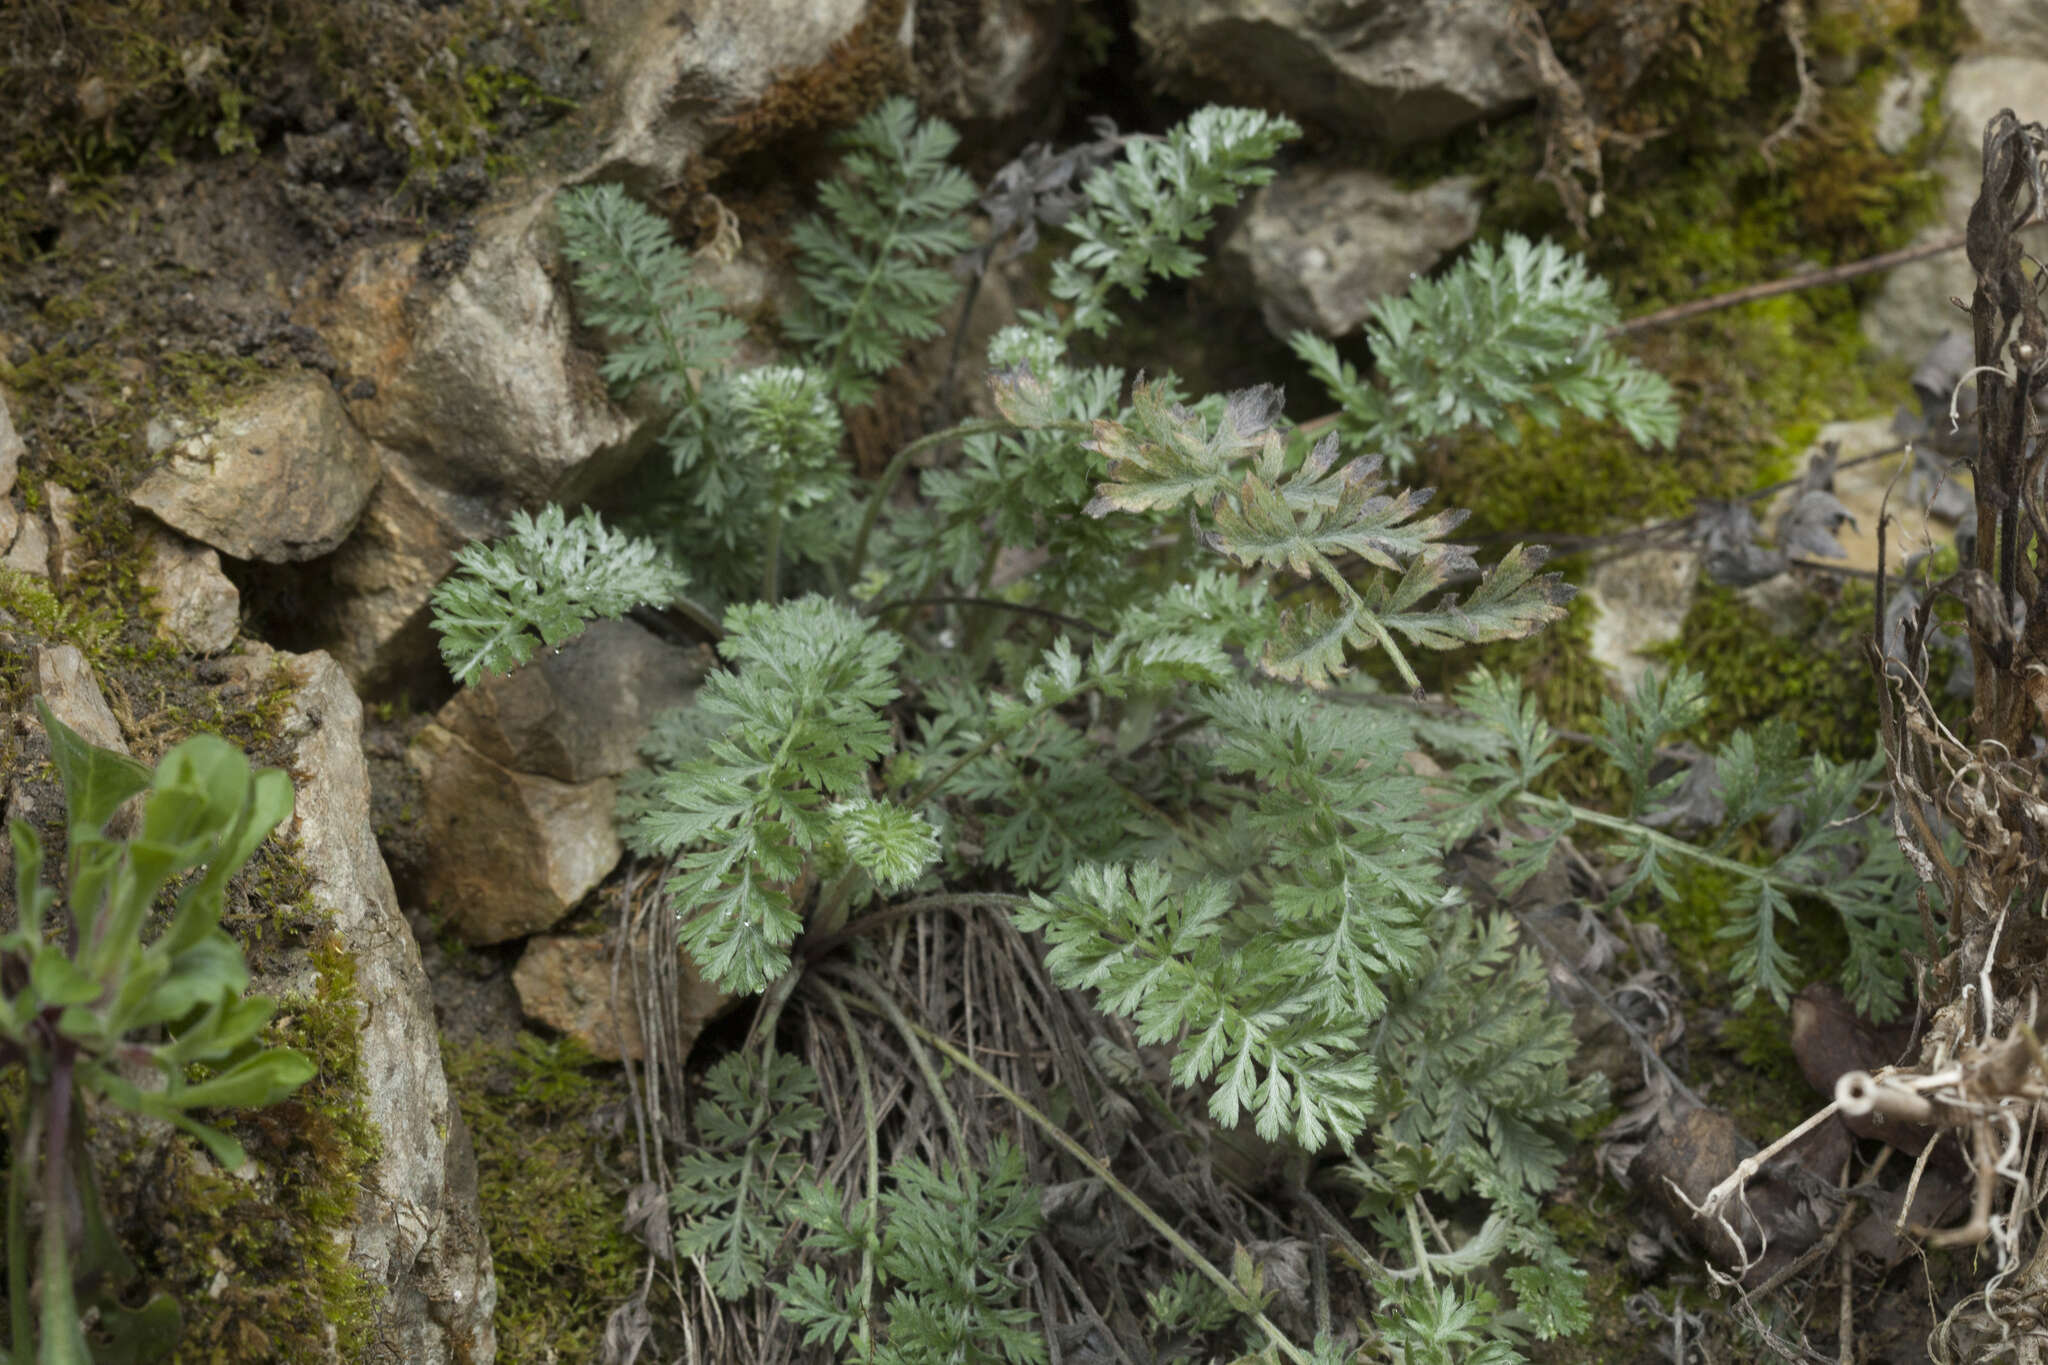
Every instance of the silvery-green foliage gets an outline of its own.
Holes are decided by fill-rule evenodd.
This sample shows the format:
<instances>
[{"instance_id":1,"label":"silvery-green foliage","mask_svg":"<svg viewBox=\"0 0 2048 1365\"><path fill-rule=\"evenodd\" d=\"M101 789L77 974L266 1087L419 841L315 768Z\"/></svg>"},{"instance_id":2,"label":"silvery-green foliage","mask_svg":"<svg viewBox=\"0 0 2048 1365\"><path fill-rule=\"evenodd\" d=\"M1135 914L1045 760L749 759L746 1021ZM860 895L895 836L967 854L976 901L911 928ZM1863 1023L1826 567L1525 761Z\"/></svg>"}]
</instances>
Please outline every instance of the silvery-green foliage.
<instances>
[{"instance_id":1,"label":"silvery-green foliage","mask_svg":"<svg viewBox=\"0 0 2048 1365\"><path fill-rule=\"evenodd\" d=\"M1420 685L1394 637L1430 650L1528 636L1561 616L1573 590L1556 575L1538 573L1547 553L1540 547L1515 546L1462 599L1436 595L1456 578L1478 570L1470 548L1445 539L1465 518L1458 510L1420 516L1431 490L1389 491L1377 455L1338 464L1338 441L1328 436L1291 470L1279 427L1280 394L1268 385L1231 394L1219 418L1175 402L1155 386L1137 385L1129 421L1097 419L1088 447L1107 463L1107 477L1086 509L1095 518L1118 512L1142 515L1187 507L1206 545L1250 569L1282 569L1328 587L1337 600L1286 613L1267 645L1262 664L1273 676L1323 686L1347 672L1346 649L1382 649L1411 688ZM999 378L995 398L1007 417L1024 428L1050 423L1057 398L1039 377L1021 369ZM1341 570L1339 560L1361 560L1368 572L1355 581Z\"/></svg>"},{"instance_id":2,"label":"silvery-green foliage","mask_svg":"<svg viewBox=\"0 0 2048 1365\"><path fill-rule=\"evenodd\" d=\"M698 395L698 373L715 373L726 363L745 328L720 311L724 302L715 289L694 279L692 260L677 244L664 221L613 184L565 190L556 202L566 257L576 265L585 322L610 334L611 342L600 364L600 373L616 391L627 393L646 383L662 409L679 414L693 407Z\"/></svg>"},{"instance_id":3,"label":"silvery-green foliage","mask_svg":"<svg viewBox=\"0 0 2048 1365\"><path fill-rule=\"evenodd\" d=\"M722 1297L736 1300L765 1282L764 1263L774 1253L795 1210L805 1164L800 1145L821 1124L824 1114L816 1103L817 1077L796 1058L773 1052L762 1065L748 1052L727 1056L707 1072L691 1112L697 1145L677 1162L669 1202L677 1217L675 1246L679 1256L703 1260L709 1285Z\"/></svg>"},{"instance_id":4,"label":"silvery-green foliage","mask_svg":"<svg viewBox=\"0 0 2048 1365\"><path fill-rule=\"evenodd\" d=\"M1199 110L1161 139L1129 139L1121 159L1096 171L1082 185L1085 205L1062 225L1077 243L1054 267L1052 295L1069 307L1064 320L1045 313L1025 313L1028 324L1063 336L1077 330L1105 336L1117 319L1107 304L1111 293L1119 288L1141 299L1151 278L1188 278L1198 273L1204 261L1198 245L1214 225L1213 213L1273 178L1270 160L1284 142L1299 135L1299 127L1287 119L1255 110L1212 107Z\"/></svg>"},{"instance_id":5,"label":"silvery-green foliage","mask_svg":"<svg viewBox=\"0 0 2048 1365\"><path fill-rule=\"evenodd\" d=\"M1476 424L1512 440L1515 415L1525 413L1554 428L1566 410L1619 425L1641 444L1668 445L1677 435L1679 415L1669 383L1624 357L1605 337L1619 318L1606 282L1590 274L1581 258L1550 242L1535 243L1510 232L1499 249L1482 241L1439 279L1416 279L1406 293L1377 299L1365 327L1380 382L1368 382L1323 338L1297 331L1290 343L1341 406L1340 429L1349 448L1382 454L1396 473L1409 467L1417 444Z\"/></svg>"},{"instance_id":6,"label":"silvery-green foliage","mask_svg":"<svg viewBox=\"0 0 2048 1365\"><path fill-rule=\"evenodd\" d=\"M1026 1365L1046 1359L1045 1337L1007 1268L1039 1228L1039 1198L1019 1149L1007 1138L996 1139L977 1170L906 1160L889 1166L872 1221L864 1205L848 1216L841 1190L814 1184L804 1188L793 1212L810 1230L807 1248L840 1261L868 1258L878 1289L888 1291L876 1316L817 1260L798 1264L786 1281L772 1286L789 1318L804 1329L806 1343L828 1345L855 1365Z\"/></svg>"},{"instance_id":7,"label":"silvery-green foliage","mask_svg":"<svg viewBox=\"0 0 2048 1365\"><path fill-rule=\"evenodd\" d=\"M778 605L746 604L728 610L721 652L731 666L707 677L694 706L722 724L699 756L664 769L632 791L624 810L626 838L637 851L672 860L666 888L678 918L679 937L707 979L734 993L756 993L790 968L789 949L803 923L790 894L809 856L834 848L881 880L898 886L916 878L936 844L909 812L879 810L867 797L871 765L890 749L889 725L880 710L898 695L893 668L901 641L837 604L810 596Z\"/></svg>"},{"instance_id":8,"label":"silvery-green foliage","mask_svg":"<svg viewBox=\"0 0 2048 1365\"><path fill-rule=\"evenodd\" d=\"M0 939L0 1067L20 1074L21 1097L10 1119L6 1246L12 1360L84 1365L91 1360L80 1315L87 1312L120 1349L141 1360L175 1345L182 1323L177 1303L161 1293L139 1308L121 1299L136 1272L102 1213L85 1122L108 1106L171 1125L194 1137L221 1166L234 1171L247 1161L241 1142L198 1112L267 1107L287 1097L316 1074L311 1060L294 1050L266 1045L260 1036L277 1008L272 998L244 994L251 980L242 948L220 925L229 882L294 807L291 781L278 769L253 770L242 752L215 736L195 736L173 747L154 768L89 743L36 700L65 802L63 890L45 882L42 839L26 821L11 820L15 923ZM30 1256L29 1189L43 1196L35 1255ZM130 832L115 834L115 814L137 796L141 800ZM168 922L154 919L162 899L169 899Z\"/></svg>"},{"instance_id":9,"label":"silvery-green foliage","mask_svg":"<svg viewBox=\"0 0 2048 1365\"><path fill-rule=\"evenodd\" d=\"M958 143L957 133L940 119L918 120L913 101L899 96L885 102L841 139L846 148L841 177L825 183L818 192L827 214L800 222L791 232L804 298L784 323L841 402L855 407L872 396L878 377L899 363L909 343L939 334L938 314L959 290L949 263L971 244L963 213L977 196L972 180L946 161Z\"/></svg>"},{"instance_id":10,"label":"silvery-green foliage","mask_svg":"<svg viewBox=\"0 0 2048 1365\"><path fill-rule=\"evenodd\" d=\"M1818 902L1837 913L1849 944L1837 979L1859 1011L1880 1021L1897 1013L1908 977L1902 955L1922 934L1908 870L1888 827L1876 818L1866 793L1883 768L1881 757L1846 764L1803 753L1787 727L1737 732L1703 762L1711 765L1712 787L1686 787L1688 773L1657 776L1658 745L1700 717L1706 704L1700 677L1682 669L1668 683L1648 674L1627 704L1608 703L1597 742L1629 782L1628 816L1609 816L1533 790L1532 782L1555 759L1555 739L1516 680L1480 669L1462 687L1457 701L1510 741L1504 750L1474 756L1457 770L1465 799L1449 817L1461 827L1507 814L1504 884L1510 889L1539 868L1560 839L1577 828L1596 831L1608 856L1627 870L1614 894L1625 897L1646 888L1674 901L1682 894L1674 878L1689 865L1718 873L1730 922L1719 932L1739 945L1729 971L1744 1005L1761 991L1785 1007L1793 988L1791 955L1778 938L1778 926L1797 918L1796 901ZM1768 816L1784 836L1765 862L1738 856L1738 836ZM1704 828L1692 839L1679 839L1657 827L1681 818Z\"/></svg>"},{"instance_id":11,"label":"silvery-green foliage","mask_svg":"<svg viewBox=\"0 0 2048 1365\"><path fill-rule=\"evenodd\" d=\"M437 587L431 598L443 660L458 683L508 672L524 663L538 646L556 646L577 635L592 618L618 618L639 604L663 604L682 594L689 581L653 544L606 527L595 513L587 510L570 520L560 506L550 504L535 515L515 511L508 534L495 542L469 544L456 552L456 571Z\"/></svg>"}]
</instances>

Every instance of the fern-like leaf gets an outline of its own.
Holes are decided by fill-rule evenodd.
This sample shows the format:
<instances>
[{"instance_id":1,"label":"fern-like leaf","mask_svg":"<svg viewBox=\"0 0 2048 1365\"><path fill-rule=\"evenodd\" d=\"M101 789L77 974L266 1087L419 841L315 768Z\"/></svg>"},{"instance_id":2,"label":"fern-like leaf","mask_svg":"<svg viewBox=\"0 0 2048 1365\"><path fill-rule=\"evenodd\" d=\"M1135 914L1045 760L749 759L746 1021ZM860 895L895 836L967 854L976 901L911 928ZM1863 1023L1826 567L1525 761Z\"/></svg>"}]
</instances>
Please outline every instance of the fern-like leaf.
<instances>
[{"instance_id":1,"label":"fern-like leaf","mask_svg":"<svg viewBox=\"0 0 2048 1365\"><path fill-rule=\"evenodd\" d=\"M972 244L963 216L977 196L971 179L945 162L958 143L957 134L941 120L918 120L913 102L901 97L886 101L845 136L844 177L825 184L819 194L828 215L800 223L790 232L805 300L785 320L786 330L806 351L844 404L857 406L873 394L876 378L899 362L908 343L938 335L938 315L960 287L944 264Z\"/></svg>"},{"instance_id":2,"label":"fern-like leaf","mask_svg":"<svg viewBox=\"0 0 2048 1365\"><path fill-rule=\"evenodd\" d=\"M510 671L524 663L538 646L556 646L577 635L592 618L619 618L636 605L672 602L689 585L686 576L666 562L654 545L606 528L592 510L569 520L558 505L548 505L537 516L514 512L509 533L495 542L465 546L456 553L456 571L435 590L431 600L443 659L459 684Z\"/></svg>"}]
</instances>

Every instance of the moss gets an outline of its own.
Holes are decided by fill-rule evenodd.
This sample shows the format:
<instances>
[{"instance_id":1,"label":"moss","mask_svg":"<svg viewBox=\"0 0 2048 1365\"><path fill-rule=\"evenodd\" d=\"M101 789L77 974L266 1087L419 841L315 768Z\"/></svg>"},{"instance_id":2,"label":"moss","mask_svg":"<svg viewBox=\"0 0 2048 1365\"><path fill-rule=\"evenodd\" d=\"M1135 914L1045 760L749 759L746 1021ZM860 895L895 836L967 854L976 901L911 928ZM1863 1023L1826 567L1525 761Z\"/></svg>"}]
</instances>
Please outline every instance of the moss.
<instances>
[{"instance_id":1,"label":"moss","mask_svg":"<svg viewBox=\"0 0 2048 1365\"><path fill-rule=\"evenodd\" d=\"M1793 726L1805 748L1842 762L1869 756L1876 742L1879 719L1877 685L1863 656L1863 642L1873 628L1873 593L1864 583L1828 584L1829 593L1804 596L1795 620L1777 622L1729 588L1703 585L1683 622L1678 640L1650 649L1652 657L1693 668L1705 677L1710 710L1692 737L1707 746L1723 742L1736 730L1778 720Z\"/></svg>"},{"instance_id":2,"label":"moss","mask_svg":"<svg viewBox=\"0 0 2048 1365\"><path fill-rule=\"evenodd\" d=\"M320 0L72 0L64 5L0 5L0 51L50 53L49 61L17 61L0 68L0 171L0 261L30 256L69 213L109 216L121 207L124 177L148 163L255 151L285 129L320 122L322 108L360 119L416 178L430 179L455 163L487 155L503 170L510 138L575 106L563 93L565 74L575 64L552 51L578 25L578 7L568 0L510 8L487 0L451 4L367 3L332 5Z\"/></svg>"},{"instance_id":3,"label":"moss","mask_svg":"<svg viewBox=\"0 0 2048 1365\"><path fill-rule=\"evenodd\" d=\"M182 1303L187 1328L172 1359L215 1362L325 1360L333 1337L348 1360L360 1357L384 1293L347 1264L341 1233L354 1222L363 1169L377 1151L378 1134L366 1113L354 968L310 894L310 876L293 845L273 838L232 881L222 923L243 944L254 972L306 984L282 1000L268 1040L306 1052L319 1070L288 1102L259 1111L211 1116L235 1130L254 1160L233 1177L215 1168L189 1140L118 1142L119 1115L107 1115L103 1152L126 1152L105 1171L108 1210L147 1287L167 1291ZM48 482L73 492L78 547L60 583L0 572L0 600L23 644L69 642L81 647L137 756L152 761L177 740L198 732L220 733L266 766L285 762L282 722L295 682L281 667L231 688L210 685L172 648L156 639L148 595L139 584L143 538L126 496L152 464L143 433L149 419L170 414L202 417L230 403L265 372L258 361L194 351L153 355L133 338L153 334L144 300L159 297L116 267L51 300L35 324L55 339L30 361L0 368L28 447L21 489L34 498ZM0 651L0 701L18 707L32 686L24 652Z\"/></svg>"},{"instance_id":4,"label":"moss","mask_svg":"<svg viewBox=\"0 0 2048 1365\"><path fill-rule=\"evenodd\" d=\"M889 95L907 87L911 77L909 61L897 39L906 0L878 0L819 63L779 74L760 98L725 122L723 135L686 172L689 187L700 191L723 177L741 185L805 179L790 172L787 150L851 125ZM743 165L761 164L763 175L731 174ZM750 226L743 199L736 201L743 225ZM765 157L775 155L772 167Z\"/></svg>"},{"instance_id":5,"label":"moss","mask_svg":"<svg viewBox=\"0 0 2048 1365\"><path fill-rule=\"evenodd\" d=\"M619 1191L601 1177L587 1121L612 1095L612 1087L587 1073L593 1059L571 1040L548 1042L524 1033L513 1048L443 1045L450 1086L475 1144L484 1223L491 1243L499 1284L496 1324L500 1361L510 1364L595 1358L608 1313L636 1290L644 1251L619 1227Z\"/></svg>"},{"instance_id":6,"label":"moss","mask_svg":"<svg viewBox=\"0 0 2048 1365\"><path fill-rule=\"evenodd\" d=\"M1627 1301L1641 1287L1628 1262L1627 1237L1637 1220L1627 1215L1627 1194L1600 1175L1584 1157L1572 1166L1579 1179L1565 1185L1543 1205L1543 1215L1565 1252L1587 1272L1585 1294L1590 1323L1584 1332L1549 1343L1530 1343L1531 1360L1568 1362L1572 1365L1601 1365L1636 1360L1643 1334L1627 1310Z\"/></svg>"}]
</instances>

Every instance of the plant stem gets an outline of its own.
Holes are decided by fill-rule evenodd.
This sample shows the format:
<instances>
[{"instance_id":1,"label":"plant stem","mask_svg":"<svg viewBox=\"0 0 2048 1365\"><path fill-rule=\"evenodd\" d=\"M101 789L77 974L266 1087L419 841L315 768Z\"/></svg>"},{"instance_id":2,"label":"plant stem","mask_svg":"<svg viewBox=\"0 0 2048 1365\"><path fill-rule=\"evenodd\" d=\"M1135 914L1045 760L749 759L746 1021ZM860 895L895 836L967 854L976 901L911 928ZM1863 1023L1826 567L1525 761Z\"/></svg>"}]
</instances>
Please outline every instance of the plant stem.
<instances>
[{"instance_id":1,"label":"plant stem","mask_svg":"<svg viewBox=\"0 0 2048 1365\"><path fill-rule=\"evenodd\" d=\"M850 585L859 583L872 530L881 508L887 501L915 455L934 446L976 435L1017 431L1019 427L1005 418L970 420L915 439L898 450L875 483L851 552L846 580ZM1091 424L1078 420L1061 420L1032 430L1088 430Z\"/></svg>"},{"instance_id":2,"label":"plant stem","mask_svg":"<svg viewBox=\"0 0 2048 1365\"><path fill-rule=\"evenodd\" d=\"M956 1156L964 1171L974 1166L963 1125L945 1093L943 1082L920 1040L926 1032L912 1023L897 1004L871 976L857 969L846 967L839 970L900 1034L924 1078L935 1106L939 1111L953 1141Z\"/></svg>"},{"instance_id":3,"label":"plant stem","mask_svg":"<svg viewBox=\"0 0 2048 1365\"><path fill-rule=\"evenodd\" d=\"M841 993L828 987L823 993L841 1027L853 1059L863 1107L867 1157L865 1205L867 1226L876 1227L879 1190L879 1149L875 1101L866 1056ZM856 1291L861 1308L860 1351L857 1358L867 1359L871 1353L873 1269L871 1249L864 1245L860 1257Z\"/></svg>"},{"instance_id":4,"label":"plant stem","mask_svg":"<svg viewBox=\"0 0 2048 1365\"><path fill-rule=\"evenodd\" d=\"M1310 1365L1309 1357L1291 1342L1222 1270L1214 1265L1139 1196L1116 1177L1108 1167L1057 1124L959 1048L933 1032L913 1023L907 1026L963 1070L988 1086L1096 1177L1197 1270L1220 1289L1235 1309L1249 1317L1281 1355L1294 1365Z\"/></svg>"},{"instance_id":5,"label":"plant stem","mask_svg":"<svg viewBox=\"0 0 2048 1365\"><path fill-rule=\"evenodd\" d=\"M780 543L785 518L779 501L770 515L763 555L763 573L762 600L771 605L779 600L779 563Z\"/></svg>"},{"instance_id":6,"label":"plant stem","mask_svg":"<svg viewBox=\"0 0 2048 1365\"><path fill-rule=\"evenodd\" d=\"M6 1243L8 1290L14 1360L24 1362L34 1360L33 1315L30 1288L28 1235L26 1222L27 1184L32 1172L41 1134L41 1110L25 1095L15 1117L8 1175Z\"/></svg>"}]
</instances>

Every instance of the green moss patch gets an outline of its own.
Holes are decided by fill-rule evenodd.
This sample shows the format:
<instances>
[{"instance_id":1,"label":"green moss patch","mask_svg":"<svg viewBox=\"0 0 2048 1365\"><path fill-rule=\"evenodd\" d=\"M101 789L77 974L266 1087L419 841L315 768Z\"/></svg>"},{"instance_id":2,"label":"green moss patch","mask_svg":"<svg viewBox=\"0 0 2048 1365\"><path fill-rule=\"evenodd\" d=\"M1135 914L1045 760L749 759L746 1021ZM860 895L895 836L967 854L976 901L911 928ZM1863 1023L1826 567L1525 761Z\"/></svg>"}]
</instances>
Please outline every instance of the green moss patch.
<instances>
[{"instance_id":1,"label":"green moss patch","mask_svg":"<svg viewBox=\"0 0 2048 1365\"><path fill-rule=\"evenodd\" d=\"M571 1039L551 1042L523 1033L512 1048L444 1043L443 1055L452 1093L470 1130L476 1154L483 1220L490 1240L500 1288L497 1311L498 1359L508 1365L595 1358L608 1314L636 1290L645 1251L619 1228L620 1189L603 1174L596 1156L602 1139L589 1123L599 1108L616 1098L616 1087L590 1074L594 1059Z\"/></svg>"}]
</instances>

